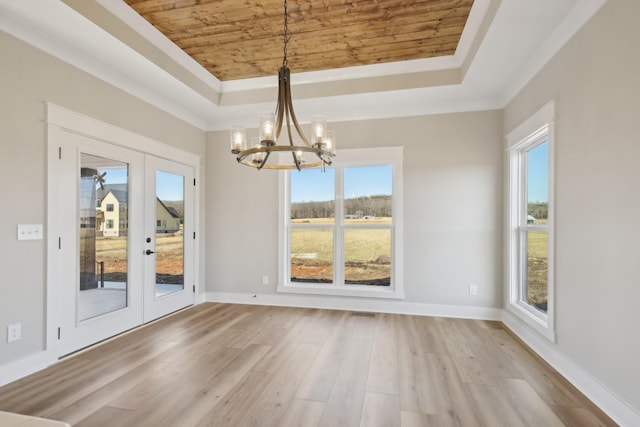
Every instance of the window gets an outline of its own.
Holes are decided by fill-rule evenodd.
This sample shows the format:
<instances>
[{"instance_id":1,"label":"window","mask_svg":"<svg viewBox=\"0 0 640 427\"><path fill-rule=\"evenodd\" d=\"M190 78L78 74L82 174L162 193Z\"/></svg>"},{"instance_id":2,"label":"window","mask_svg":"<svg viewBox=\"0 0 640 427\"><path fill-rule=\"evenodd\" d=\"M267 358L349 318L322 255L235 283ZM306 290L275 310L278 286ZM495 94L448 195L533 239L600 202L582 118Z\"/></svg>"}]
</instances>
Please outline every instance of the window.
<instances>
[{"instance_id":1,"label":"window","mask_svg":"<svg viewBox=\"0 0 640 427\"><path fill-rule=\"evenodd\" d=\"M107 219L106 222L106 228L109 229L113 229L114 227L114 220L112 219Z\"/></svg>"},{"instance_id":2,"label":"window","mask_svg":"<svg viewBox=\"0 0 640 427\"><path fill-rule=\"evenodd\" d=\"M109 202L106 206L106 211L109 212L113 212L114 210L114 204L110 203Z\"/></svg>"},{"instance_id":3,"label":"window","mask_svg":"<svg viewBox=\"0 0 640 427\"><path fill-rule=\"evenodd\" d=\"M509 158L509 211L508 274L509 294L508 309L552 341L555 340L553 321L554 296L553 269L553 157L554 148L553 127L554 105L550 103L511 133L507 138Z\"/></svg>"},{"instance_id":4,"label":"window","mask_svg":"<svg viewBox=\"0 0 640 427\"><path fill-rule=\"evenodd\" d=\"M361 150L343 150L339 152L333 166L325 169L306 169L283 172L281 223L281 282L278 287L280 291L339 295L402 298L401 275L401 208L402 147Z\"/></svg>"}]
</instances>

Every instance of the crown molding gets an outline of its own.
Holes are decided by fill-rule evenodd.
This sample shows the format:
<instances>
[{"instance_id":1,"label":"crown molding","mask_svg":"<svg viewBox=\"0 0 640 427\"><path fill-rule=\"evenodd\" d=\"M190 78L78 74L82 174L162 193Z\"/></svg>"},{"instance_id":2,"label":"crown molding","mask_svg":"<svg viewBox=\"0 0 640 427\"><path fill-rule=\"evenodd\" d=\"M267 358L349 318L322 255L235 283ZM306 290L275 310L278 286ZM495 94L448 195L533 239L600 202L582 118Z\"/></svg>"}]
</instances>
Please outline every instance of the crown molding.
<instances>
[{"instance_id":1,"label":"crown molding","mask_svg":"<svg viewBox=\"0 0 640 427\"><path fill-rule=\"evenodd\" d=\"M553 57L598 11L608 0L581 0L572 10L533 54L516 75L506 84L499 96L501 107L506 106L535 76Z\"/></svg>"},{"instance_id":2,"label":"crown molding","mask_svg":"<svg viewBox=\"0 0 640 427\"><path fill-rule=\"evenodd\" d=\"M120 0L96 0L92 8L77 0L36 0L20 1L0 0L0 29L202 130L226 129L228 123L248 120L261 110L273 108L277 79L273 77L220 82ZM292 80L297 112L320 111L333 121L385 118L503 108L600 8L607 0L579 0L544 41L526 61L512 66L517 72L496 67L491 59L500 55L491 44L509 31L510 16L501 14L503 7L514 13L513 0L476 0L455 55L446 57L305 73L293 73ZM114 17L137 33L140 41L145 40L157 49L156 54L166 56L149 59L76 10L91 10L93 19L101 23L108 21L112 24L111 31L115 33ZM167 60L172 64L170 71L161 67ZM501 30L487 38L497 24ZM134 36L131 32L121 40L128 40Z\"/></svg>"}]
</instances>

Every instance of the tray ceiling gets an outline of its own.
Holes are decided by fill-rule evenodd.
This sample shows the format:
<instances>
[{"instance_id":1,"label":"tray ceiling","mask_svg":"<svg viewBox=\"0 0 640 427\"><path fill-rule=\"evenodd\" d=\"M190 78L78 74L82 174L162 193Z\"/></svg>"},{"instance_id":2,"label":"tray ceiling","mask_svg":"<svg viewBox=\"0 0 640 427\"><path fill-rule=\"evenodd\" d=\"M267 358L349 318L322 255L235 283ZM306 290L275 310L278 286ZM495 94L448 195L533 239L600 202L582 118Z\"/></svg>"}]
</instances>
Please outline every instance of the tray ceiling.
<instances>
[{"instance_id":1,"label":"tray ceiling","mask_svg":"<svg viewBox=\"0 0 640 427\"><path fill-rule=\"evenodd\" d=\"M293 96L298 116L302 122L316 114L324 114L330 122L424 115L503 108L520 90L604 4L607 0L474 0L454 53L435 56L360 65L342 59L331 65L340 49L317 38L312 46L329 69L304 70L300 68L311 62L302 60L303 48L297 49L293 42L311 33L302 23L295 27L294 22L322 9L330 16L341 15L333 23L355 18L349 8L366 4L378 11L385 10L377 19L388 23L403 10L428 5L446 6L459 11L466 3L462 0L379 0L373 3L362 0L288 0L294 37L289 51ZM282 61L282 6L280 2L271 9L261 9L263 18L253 19L256 8L267 3L256 0L147 0L136 5L144 13L163 14L174 9L219 4L227 5L215 19L229 18L230 11L250 13L245 23L257 28L272 16L274 28L270 45L274 51L259 61L273 60L272 65L263 65L262 77L242 78L232 70L218 78L151 24L123 0L0 0L0 30L38 48L203 130L227 130L230 123L255 123L258 112L272 110L277 92L276 72ZM253 56L239 49L223 51L224 43L219 41L209 53L223 60L233 58L236 62ZM391 46L379 43L370 49L398 50L402 28L384 36ZM340 27L344 42L356 46L369 35L367 23L361 22L362 34L345 37L345 28ZM404 15L404 20L424 21L416 13ZM202 31L223 25L205 21L209 24L200 26ZM166 8L150 9L163 3ZM433 33L445 31L442 26ZM350 57L361 60L363 55Z\"/></svg>"},{"instance_id":2,"label":"tray ceiling","mask_svg":"<svg viewBox=\"0 0 640 427\"><path fill-rule=\"evenodd\" d=\"M288 45L289 66L294 73L454 55L474 0L325 0L321 1L301 0L288 0L289 29L293 35ZM241 79L273 75L281 65L283 53L283 0L125 0L134 10L221 81Z\"/></svg>"}]
</instances>

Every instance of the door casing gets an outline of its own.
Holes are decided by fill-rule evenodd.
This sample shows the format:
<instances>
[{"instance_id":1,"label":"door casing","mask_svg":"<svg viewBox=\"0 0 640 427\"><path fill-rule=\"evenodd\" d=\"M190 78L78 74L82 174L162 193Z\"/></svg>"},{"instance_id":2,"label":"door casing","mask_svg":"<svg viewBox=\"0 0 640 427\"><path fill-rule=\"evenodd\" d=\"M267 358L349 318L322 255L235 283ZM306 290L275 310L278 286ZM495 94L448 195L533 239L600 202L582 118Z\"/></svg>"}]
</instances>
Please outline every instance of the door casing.
<instances>
[{"instance_id":1,"label":"door casing","mask_svg":"<svg viewBox=\"0 0 640 427\"><path fill-rule=\"evenodd\" d=\"M67 349L60 345L59 337L64 336L65 331L60 329L63 316L63 306L57 296L61 296L60 268L76 268L69 263L75 262L75 256L70 256L61 249L61 238L65 231L61 226L61 214L65 208L59 204L59 192L68 190L61 187L60 163L64 141L75 136L86 138L88 142L93 141L97 146L103 143L111 144L116 152L120 149L131 150L133 158L150 153L161 159L168 159L191 168L194 176L199 176L200 157L194 154L74 112L52 104L47 104L47 162L48 170L47 195L47 255L46 340L46 351L50 360L58 359ZM192 260L192 283L185 285L191 292L193 302L193 296L199 292L199 252L197 243L193 241ZM193 213L191 230L196 231L199 225L199 187L194 185L193 192ZM142 232L139 237L132 237L129 250L142 252ZM138 325L143 323L144 317L140 314ZM63 259L63 255L68 260L66 265Z\"/></svg>"}]
</instances>

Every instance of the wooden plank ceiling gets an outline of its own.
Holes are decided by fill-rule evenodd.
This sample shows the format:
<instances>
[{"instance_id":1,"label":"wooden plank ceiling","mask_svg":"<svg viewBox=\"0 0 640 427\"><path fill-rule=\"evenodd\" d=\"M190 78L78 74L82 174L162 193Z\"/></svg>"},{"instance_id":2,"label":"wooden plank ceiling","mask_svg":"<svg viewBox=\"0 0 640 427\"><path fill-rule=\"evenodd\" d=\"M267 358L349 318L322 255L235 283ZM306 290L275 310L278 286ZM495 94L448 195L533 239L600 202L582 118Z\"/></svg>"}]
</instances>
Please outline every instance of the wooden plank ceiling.
<instances>
[{"instance_id":1,"label":"wooden plank ceiling","mask_svg":"<svg viewBox=\"0 0 640 427\"><path fill-rule=\"evenodd\" d=\"M426 58L454 54L473 2L467 0L288 0L289 27L292 37L288 45L288 63L292 73ZM275 75L282 64L283 50L284 0L124 0L137 12L221 81Z\"/></svg>"}]
</instances>

